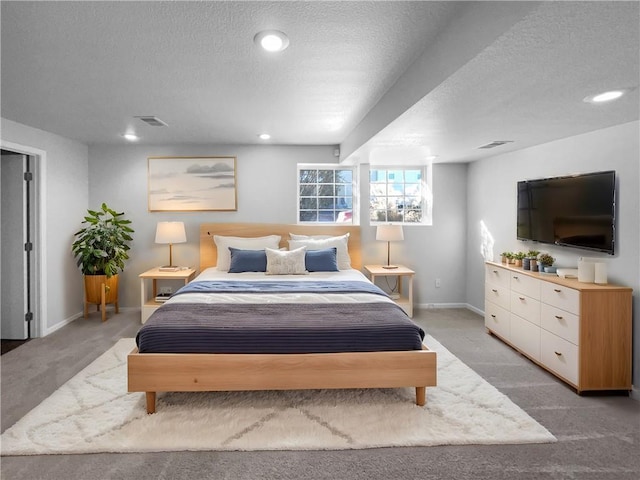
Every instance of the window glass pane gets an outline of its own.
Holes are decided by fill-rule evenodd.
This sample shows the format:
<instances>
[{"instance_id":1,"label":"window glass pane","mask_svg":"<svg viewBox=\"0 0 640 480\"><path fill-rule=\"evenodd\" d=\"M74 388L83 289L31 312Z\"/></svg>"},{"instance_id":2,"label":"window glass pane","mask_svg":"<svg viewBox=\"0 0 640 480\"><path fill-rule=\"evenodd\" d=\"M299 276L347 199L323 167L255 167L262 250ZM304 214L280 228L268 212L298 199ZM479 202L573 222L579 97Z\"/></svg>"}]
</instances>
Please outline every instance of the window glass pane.
<instances>
[{"instance_id":1,"label":"window glass pane","mask_svg":"<svg viewBox=\"0 0 640 480\"><path fill-rule=\"evenodd\" d=\"M386 183L386 174L387 174L386 170L370 170L370 183Z\"/></svg>"},{"instance_id":2,"label":"window glass pane","mask_svg":"<svg viewBox=\"0 0 640 480\"><path fill-rule=\"evenodd\" d=\"M316 183L317 181L317 170L303 169L305 170L300 170L299 179L299 183Z\"/></svg>"},{"instance_id":3,"label":"window glass pane","mask_svg":"<svg viewBox=\"0 0 640 480\"><path fill-rule=\"evenodd\" d=\"M336 170L335 173L335 183L343 183L352 184L353 180L353 172L350 170Z\"/></svg>"},{"instance_id":4,"label":"window glass pane","mask_svg":"<svg viewBox=\"0 0 640 480\"><path fill-rule=\"evenodd\" d=\"M301 197L300 200L300 208L301 210L308 209L317 209L317 198L315 197Z\"/></svg>"},{"instance_id":5,"label":"window glass pane","mask_svg":"<svg viewBox=\"0 0 640 480\"><path fill-rule=\"evenodd\" d=\"M321 209L334 209L335 207L335 199L334 197L330 197L328 198L319 198L318 201L318 208Z\"/></svg>"},{"instance_id":6,"label":"window glass pane","mask_svg":"<svg viewBox=\"0 0 640 480\"><path fill-rule=\"evenodd\" d=\"M318 221L323 222L335 222L335 212L332 210L319 210L318 215Z\"/></svg>"},{"instance_id":7,"label":"window glass pane","mask_svg":"<svg viewBox=\"0 0 640 480\"><path fill-rule=\"evenodd\" d=\"M334 185L332 184L330 185L319 185L318 191L318 195L322 197L325 196L333 196L334 194Z\"/></svg>"},{"instance_id":8,"label":"window glass pane","mask_svg":"<svg viewBox=\"0 0 640 480\"><path fill-rule=\"evenodd\" d=\"M335 194L338 196L352 196L352 186L353 185L350 184L346 185L336 185L335 188Z\"/></svg>"},{"instance_id":9,"label":"window glass pane","mask_svg":"<svg viewBox=\"0 0 640 480\"><path fill-rule=\"evenodd\" d=\"M299 214L299 220L302 222L315 222L317 219L317 213L314 209L314 211L309 211L301 210Z\"/></svg>"},{"instance_id":10,"label":"window glass pane","mask_svg":"<svg viewBox=\"0 0 640 480\"><path fill-rule=\"evenodd\" d=\"M422 171L420 170L405 170L404 172L405 178L405 182L409 183L414 182L412 183L417 183L421 182L422 178Z\"/></svg>"},{"instance_id":11,"label":"window glass pane","mask_svg":"<svg viewBox=\"0 0 640 480\"><path fill-rule=\"evenodd\" d=\"M334 170L318 170L318 183L334 183Z\"/></svg>"},{"instance_id":12,"label":"window glass pane","mask_svg":"<svg viewBox=\"0 0 640 480\"><path fill-rule=\"evenodd\" d=\"M352 197L337 197L336 200L336 208L341 209L352 209L353 207Z\"/></svg>"},{"instance_id":13,"label":"window glass pane","mask_svg":"<svg viewBox=\"0 0 640 480\"><path fill-rule=\"evenodd\" d=\"M387 176L389 184L390 183L403 183L404 181L404 177L403 170L389 170Z\"/></svg>"},{"instance_id":14,"label":"window glass pane","mask_svg":"<svg viewBox=\"0 0 640 480\"><path fill-rule=\"evenodd\" d=\"M317 194L317 186L315 185L301 185L300 188L300 196L316 196Z\"/></svg>"},{"instance_id":15,"label":"window glass pane","mask_svg":"<svg viewBox=\"0 0 640 480\"><path fill-rule=\"evenodd\" d=\"M375 222L385 222L387 221L386 216L386 210L383 210L373 209L371 210L370 211L370 221Z\"/></svg>"}]
</instances>

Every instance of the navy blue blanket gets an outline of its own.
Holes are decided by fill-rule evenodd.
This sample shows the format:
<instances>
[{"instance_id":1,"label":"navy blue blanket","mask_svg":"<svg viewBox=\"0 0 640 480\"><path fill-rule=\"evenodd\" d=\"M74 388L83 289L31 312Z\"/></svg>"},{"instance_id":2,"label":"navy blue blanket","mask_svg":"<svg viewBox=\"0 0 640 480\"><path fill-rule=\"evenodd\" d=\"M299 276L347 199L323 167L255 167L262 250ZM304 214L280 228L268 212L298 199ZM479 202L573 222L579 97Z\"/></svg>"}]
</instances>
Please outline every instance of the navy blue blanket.
<instances>
[{"instance_id":1,"label":"navy blue blanket","mask_svg":"<svg viewBox=\"0 0 640 480\"><path fill-rule=\"evenodd\" d=\"M192 282L179 289L174 295L190 293L306 293L369 293L386 296L385 292L375 285L369 282L357 281L240 281L198 281Z\"/></svg>"}]
</instances>

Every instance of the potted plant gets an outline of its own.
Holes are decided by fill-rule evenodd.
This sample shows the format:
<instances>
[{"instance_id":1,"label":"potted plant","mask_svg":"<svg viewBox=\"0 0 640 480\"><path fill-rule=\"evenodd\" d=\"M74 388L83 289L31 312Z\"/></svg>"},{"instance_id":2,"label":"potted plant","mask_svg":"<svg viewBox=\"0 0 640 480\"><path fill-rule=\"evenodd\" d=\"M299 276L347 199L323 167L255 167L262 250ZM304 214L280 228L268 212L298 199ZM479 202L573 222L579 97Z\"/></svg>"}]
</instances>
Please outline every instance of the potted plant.
<instances>
[{"instance_id":1,"label":"potted plant","mask_svg":"<svg viewBox=\"0 0 640 480\"><path fill-rule=\"evenodd\" d=\"M128 242L132 241L131 234L135 231L130 227L131 221L123 218L124 213L119 213L113 210L103 203L98 211L89 210L82 223L87 225L74 234L75 240L72 246L72 252L77 260L77 264L84 275L85 296L84 307L84 316L87 317L88 304L95 304L102 307L102 320L106 320L105 304L114 303L118 314L118 273L124 269L124 262L129 258L128 253L130 248Z\"/></svg>"},{"instance_id":2,"label":"potted plant","mask_svg":"<svg viewBox=\"0 0 640 480\"><path fill-rule=\"evenodd\" d=\"M523 259L525 258L525 253L520 251L512 255L515 260L515 266L522 266Z\"/></svg>"},{"instance_id":3,"label":"potted plant","mask_svg":"<svg viewBox=\"0 0 640 480\"><path fill-rule=\"evenodd\" d=\"M551 254L543 253L538 258L538 260L546 273L555 273L555 267L552 266L555 261L555 258L550 255Z\"/></svg>"},{"instance_id":4,"label":"potted plant","mask_svg":"<svg viewBox=\"0 0 640 480\"><path fill-rule=\"evenodd\" d=\"M534 271L538 271L537 258L540 253L539 251L533 250L529 250L526 255L525 259L528 260L529 266L528 270Z\"/></svg>"},{"instance_id":5,"label":"potted plant","mask_svg":"<svg viewBox=\"0 0 640 480\"><path fill-rule=\"evenodd\" d=\"M501 253L501 259L502 263L508 264L512 254L511 253L511 252L506 251Z\"/></svg>"}]
</instances>

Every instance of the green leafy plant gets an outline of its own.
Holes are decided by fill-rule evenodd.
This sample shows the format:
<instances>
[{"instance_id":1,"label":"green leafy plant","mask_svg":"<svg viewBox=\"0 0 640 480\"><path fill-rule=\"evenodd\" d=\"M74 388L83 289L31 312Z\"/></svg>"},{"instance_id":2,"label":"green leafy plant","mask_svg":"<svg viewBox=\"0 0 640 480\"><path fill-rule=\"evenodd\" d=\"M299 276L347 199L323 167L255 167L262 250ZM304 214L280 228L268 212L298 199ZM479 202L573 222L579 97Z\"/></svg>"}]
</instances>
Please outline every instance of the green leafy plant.
<instances>
[{"instance_id":1,"label":"green leafy plant","mask_svg":"<svg viewBox=\"0 0 640 480\"><path fill-rule=\"evenodd\" d=\"M533 259L537 259L537 258L540 253L540 252L535 250L531 250L527 252L526 257L527 258Z\"/></svg>"},{"instance_id":2,"label":"green leafy plant","mask_svg":"<svg viewBox=\"0 0 640 480\"><path fill-rule=\"evenodd\" d=\"M552 266L555 261L555 258L550 255L546 253L539 255L538 261L543 265L546 266Z\"/></svg>"},{"instance_id":3,"label":"green leafy plant","mask_svg":"<svg viewBox=\"0 0 640 480\"><path fill-rule=\"evenodd\" d=\"M514 254L513 253L513 258L515 258L517 260L523 260L526 256L526 254L524 252L520 251Z\"/></svg>"},{"instance_id":4,"label":"green leafy plant","mask_svg":"<svg viewBox=\"0 0 640 480\"><path fill-rule=\"evenodd\" d=\"M115 275L124 269L124 262L129 258L128 253L130 248L127 242L133 241L131 235L134 231L130 226L131 221L123 218L124 213L119 213L113 210L103 203L100 210L95 211L89 210L82 223L88 225L74 234L76 239L72 245L72 252L76 258L78 266L84 275L105 275L109 277Z\"/></svg>"}]
</instances>

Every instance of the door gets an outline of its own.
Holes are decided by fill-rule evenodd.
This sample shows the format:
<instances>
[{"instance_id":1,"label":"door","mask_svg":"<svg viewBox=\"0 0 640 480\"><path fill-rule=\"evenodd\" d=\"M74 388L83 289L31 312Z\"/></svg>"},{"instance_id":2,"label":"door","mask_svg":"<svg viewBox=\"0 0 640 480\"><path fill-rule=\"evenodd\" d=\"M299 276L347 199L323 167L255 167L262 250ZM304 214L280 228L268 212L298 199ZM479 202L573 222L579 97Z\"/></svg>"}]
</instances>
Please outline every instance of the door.
<instances>
[{"instance_id":1,"label":"door","mask_svg":"<svg viewBox=\"0 0 640 480\"><path fill-rule=\"evenodd\" d=\"M29 156L2 150L0 173L0 189L1 193L0 220L0 307L1 313L0 338L10 340L23 340L31 337L31 294L33 278L33 271L30 247L32 227L31 222L30 207L32 203L33 191L28 180L31 163Z\"/></svg>"}]
</instances>

